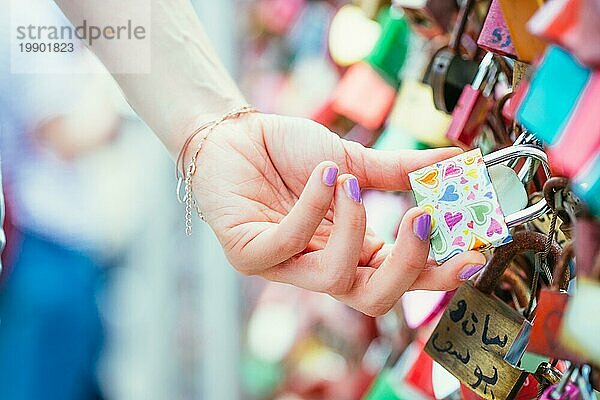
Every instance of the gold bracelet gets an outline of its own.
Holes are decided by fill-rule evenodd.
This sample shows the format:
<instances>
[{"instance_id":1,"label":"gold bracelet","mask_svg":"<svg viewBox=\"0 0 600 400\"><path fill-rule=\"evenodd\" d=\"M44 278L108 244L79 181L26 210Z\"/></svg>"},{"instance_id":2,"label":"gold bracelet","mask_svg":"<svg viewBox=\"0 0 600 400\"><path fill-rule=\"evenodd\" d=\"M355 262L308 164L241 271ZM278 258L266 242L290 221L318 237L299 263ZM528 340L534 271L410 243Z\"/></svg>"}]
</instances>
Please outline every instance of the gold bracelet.
<instances>
[{"instance_id":1,"label":"gold bracelet","mask_svg":"<svg viewBox=\"0 0 600 400\"><path fill-rule=\"evenodd\" d=\"M185 141L178 155L176 163L177 193L177 198L179 202L185 204L185 232L189 237L192 233L192 215L194 208L201 220L206 221L200 209L192 189L192 177L196 171L196 163L204 143L212 131L220 124L227 120L237 118L242 115L258 111L249 105L245 105L226 114L215 120L205 123L193 131L191 135ZM185 169L185 154L190 144L195 137L207 129L206 134L201 138L194 154ZM181 195L182 184L184 189L183 198Z\"/></svg>"}]
</instances>

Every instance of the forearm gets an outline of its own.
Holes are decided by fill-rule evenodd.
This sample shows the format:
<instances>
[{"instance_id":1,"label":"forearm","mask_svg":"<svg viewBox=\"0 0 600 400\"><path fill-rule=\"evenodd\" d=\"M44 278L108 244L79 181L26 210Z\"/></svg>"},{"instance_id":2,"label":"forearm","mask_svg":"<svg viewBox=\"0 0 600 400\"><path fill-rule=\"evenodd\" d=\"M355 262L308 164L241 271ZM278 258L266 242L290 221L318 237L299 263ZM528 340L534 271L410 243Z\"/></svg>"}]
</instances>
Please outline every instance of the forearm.
<instances>
[{"instance_id":1,"label":"forearm","mask_svg":"<svg viewBox=\"0 0 600 400\"><path fill-rule=\"evenodd\" d=\"M243 97L217 57L188 0L147 0L151 5L151 20L149 29L150 53L150 67L148 73L113 74L133 108L158 136L172 155L176 156L187 136L196 125L219 116L244 103ZM89 25L103 26L114 25L114 13L130 16L133 21L140 3L118 0L56 0L65 14L76 27L86 20ZM138 55L128 50L117 41L101 40L93 43L90 48L110 70L112 65L123 60L134 61Z\"/></svg>"}]
</instances>

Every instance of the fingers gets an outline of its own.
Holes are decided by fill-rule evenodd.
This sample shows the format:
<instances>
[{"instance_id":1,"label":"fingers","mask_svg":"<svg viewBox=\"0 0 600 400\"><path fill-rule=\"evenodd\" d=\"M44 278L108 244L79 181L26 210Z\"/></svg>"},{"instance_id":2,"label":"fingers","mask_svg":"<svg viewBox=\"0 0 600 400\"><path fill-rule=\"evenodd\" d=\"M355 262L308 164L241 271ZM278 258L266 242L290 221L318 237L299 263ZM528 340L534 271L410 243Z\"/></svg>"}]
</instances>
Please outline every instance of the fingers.
<instances>
[{"instance_id":1,"label":"fingers","mask_svg":"<svg viewBox=\"0 0 600 400\"><path fill-rule=\"evenodd\" d=\"M430 267L422 272L410 288L410 290L422 289L429 290L443 290L448 291L454 289L480 271L486 263L486 258L482 253L475 251L469 251L457 255L453 257L440 266L436 266Z\"/></svg>"},{"instance_id":2,"label":"fingers","mask_svg":"<svg viewBox=\"0 0 600 400\"><path fill-rule=\"evenodd\" d=\"M338 175L338 166L332 162L327 161L321 163L314 169L305 186L297 202L287 215L277 224L273 224L258 234L244 246L243 257L252 258L250 262L237 263L247 267L238 268L242 273L253 274L281 263L304 250L310 241L317 228L330 208L334 193Z\"/></svg>"},{"instance_id":3,"label":"fingers","mask_svg":"<svg viewBox=\"0 0 600 400\"><path fill-rule=\"evenodd\" d=\"M340 176L335 196L334 211L334 224L328 241L321 255L321 266L326 275L324 291L331 294L340 294L348 292L352 284L361 253L365 236L366 226L366 218L365 209L361 197L360 189L357 178L348 174Z\"/></svg>"},{"instance_id":4,"label":"fingers","mask_svg":"<svg viewBox=\"0 0 600 400\"><path fill-rule=\"evenodd\" d=\"M359 268L355 282L349 293L338 298L368 315L380 315L388 311L398 300L403 293L410 288L426 266L429 252L429 236L431 228L431 217L423 209L413 208L406 213L402 221L395 244L391 248L388 255L378 268Z\"/></svg>"},{"instance_id":5,"label":"fingers","mask_svg":"<svg viewBox=\"0 0 600 400\"><path fill-rule=\"evenodd\" d=\"M347 293L354 282L357 267L365 243L366 221L366 216L357 179L351 175L347 174L339 177L335 191L333 225L327 242L324 249L295 257L260 274L267 279L290 283L306 289L328 293L333 295Z\"/></svg>"},{"instance_id":6,"label":"fingers","mask_svg":"<svg viewBox=\"0 0 600 400\"><path fill-rule=\"evenodd\" d=\"M411 187L408 178L408 173L418 169L461 153L461 149L454 147L425 150L413 150L391 151L378 150L366 148L357 143L344 141L344 146L349 156L349 172L357 176L362 187L384 190L407 190Z\"/></svg>"}]
</instances>

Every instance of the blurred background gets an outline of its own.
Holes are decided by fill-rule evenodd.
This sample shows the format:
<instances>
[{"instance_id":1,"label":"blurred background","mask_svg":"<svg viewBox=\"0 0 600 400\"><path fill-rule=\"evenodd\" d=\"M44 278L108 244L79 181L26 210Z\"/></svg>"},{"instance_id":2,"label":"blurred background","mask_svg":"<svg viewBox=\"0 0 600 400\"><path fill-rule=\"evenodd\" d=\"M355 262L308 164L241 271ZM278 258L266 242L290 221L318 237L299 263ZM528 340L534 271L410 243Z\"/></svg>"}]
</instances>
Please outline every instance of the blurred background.
<instances>
[{"instance_id":1,"label":"blurred background","mask_svg":"<svg viewBox=\"0 0 600 400\"><path fill-rule=\"evenodd\" d=\"M372 366L362 365L370 343L377 335L376 322L324 296L254 278L241 279L227 263L215 238L205 225L189 237L184 236L183 209L175 199L174 167L165 150L127 105L108 73L57 75L10 74L8 34L1 37L0 105L2 170L7 209L7 247L3 255L2 288L0 292L0 399L283 399L359 399L385 358L386 345L374 346ZM263 111L313 117L327 104L346 66L335 64L328 51L330 22L345 1L263 0L192 1L224 64L240 84L250 103ZM390 239L409 200L394 195L372 194L376 210L369 217L373 226ZM370 50L381 29L373 14L362 21L368 37L357 34L359 49L342 49L358 60ZM98 63L88 52L85 56L62 57L65 70ZM45 8L31 6L31 13L53 13L57 24L68 23L51 0ZM356 126L355 136L367 145L380 133ZM132 157L132 148L144 157ZM8 27L5 13L2 28Z\"/></svg>"}]
</instances>

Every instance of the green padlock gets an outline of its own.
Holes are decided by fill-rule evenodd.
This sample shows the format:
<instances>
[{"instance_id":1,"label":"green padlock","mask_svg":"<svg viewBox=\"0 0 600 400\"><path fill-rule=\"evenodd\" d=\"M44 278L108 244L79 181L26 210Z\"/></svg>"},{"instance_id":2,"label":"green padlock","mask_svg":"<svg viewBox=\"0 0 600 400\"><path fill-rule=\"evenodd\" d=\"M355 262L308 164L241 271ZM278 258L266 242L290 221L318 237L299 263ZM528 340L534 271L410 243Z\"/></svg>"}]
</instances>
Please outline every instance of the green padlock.
<instances>
[{"instance_id":1,"label":"green padlock","mask_svg":"<svg viewBox=\"0 0 600 400\"><path fill-rule=\"evenodd\" d=\"M402 11L391 7L389 7L380 13L379 20L382 26L382 32L371 53L364 59L386 82L395 88L398 88L400 84L399 74L403 66L407 56L410 33L409 25Z\"/></svg>"}]
</instances>

